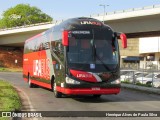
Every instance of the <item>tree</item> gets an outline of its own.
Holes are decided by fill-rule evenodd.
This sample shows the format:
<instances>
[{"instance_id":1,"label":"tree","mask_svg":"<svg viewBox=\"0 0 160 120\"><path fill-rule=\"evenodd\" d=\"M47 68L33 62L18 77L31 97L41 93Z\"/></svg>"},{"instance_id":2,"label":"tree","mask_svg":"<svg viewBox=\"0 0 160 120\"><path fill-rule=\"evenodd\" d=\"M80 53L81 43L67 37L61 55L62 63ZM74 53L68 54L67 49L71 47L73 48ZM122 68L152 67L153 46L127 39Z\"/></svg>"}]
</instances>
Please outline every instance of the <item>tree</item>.
<instances>
[{"instance_id":1,"label":"tree","mask_svg":"<svg viewBox=\"0 0 160 120\"><path fill-rule=\"evenodd\" d=\"M34 24L38 23L47 22L51 22L53 19L48 15L44 13L39 9L36 7L32 7L28 4L20 4L16 5L16 6L5 11L4 12L2 15L2 19L0 21L0 26L1 30L3 28L7 28L19 26Z\"/></svg>"}]
</instances>

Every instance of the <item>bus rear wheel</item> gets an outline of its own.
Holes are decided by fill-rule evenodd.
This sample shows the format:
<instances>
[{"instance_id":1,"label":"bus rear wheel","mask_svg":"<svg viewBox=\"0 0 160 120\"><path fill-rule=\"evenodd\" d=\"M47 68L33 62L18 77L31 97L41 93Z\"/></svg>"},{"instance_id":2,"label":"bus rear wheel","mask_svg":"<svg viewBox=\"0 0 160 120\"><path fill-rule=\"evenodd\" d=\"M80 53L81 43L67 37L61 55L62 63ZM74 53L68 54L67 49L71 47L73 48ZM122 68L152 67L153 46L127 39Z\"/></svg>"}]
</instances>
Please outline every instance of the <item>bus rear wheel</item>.
<instances>
[{"instance_id":1,"label":"bus rear wheel","mask_svg":"<svg viewBox=\"0 0 160 120\"><path fill-rule=\"evenodd\" d=\"M52 85L52 89L54 93L54 96L57 98L61 98L62 97L62 93L57 91L56 87L57 87L56 83L54 82Z\"/></svg>"}]
</instances>

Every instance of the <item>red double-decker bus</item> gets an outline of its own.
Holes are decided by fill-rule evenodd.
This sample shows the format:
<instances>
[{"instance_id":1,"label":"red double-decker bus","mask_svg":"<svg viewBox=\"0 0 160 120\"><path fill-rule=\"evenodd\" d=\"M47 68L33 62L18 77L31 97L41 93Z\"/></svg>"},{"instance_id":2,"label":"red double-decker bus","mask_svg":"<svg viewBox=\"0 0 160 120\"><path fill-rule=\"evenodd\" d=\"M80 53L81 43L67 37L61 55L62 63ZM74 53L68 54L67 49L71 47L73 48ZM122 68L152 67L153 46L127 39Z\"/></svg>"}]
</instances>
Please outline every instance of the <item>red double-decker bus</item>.
<instances>
[{"instance_id":1,"label":"red double-decker bus","mask_svg":"<svg viewBox=\"0 0 160 120\"><path fill-rule=\"evenodd\" d=\"M117 39L119 36L122 40L122 45L125 49L127 46L126 35L114 32L111 27L102 23L102 22L92 18L86 18L82 17L80 18L73 18L65 21L58 25L56 25L48 30L33 37L25 41L24 49L23 64L23 76L24 80L28 82L30 88L36 85L45 87L53 90L55 97L60 97L64 94L69 95L92 95L99 98L102 94L118 94L120 91L120 79L119 81L120 73L120 59L118 43Z\"/></svg>"}]
</instances>

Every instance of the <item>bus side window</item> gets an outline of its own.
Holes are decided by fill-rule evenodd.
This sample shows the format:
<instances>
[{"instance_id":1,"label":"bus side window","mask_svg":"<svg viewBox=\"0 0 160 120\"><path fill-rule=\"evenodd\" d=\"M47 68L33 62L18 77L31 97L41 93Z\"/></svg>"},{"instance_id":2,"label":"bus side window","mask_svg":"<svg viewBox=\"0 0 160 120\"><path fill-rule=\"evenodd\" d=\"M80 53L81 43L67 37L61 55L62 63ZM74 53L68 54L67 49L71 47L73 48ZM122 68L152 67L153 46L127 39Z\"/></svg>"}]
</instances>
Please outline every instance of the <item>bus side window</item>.
<instances>
[{"instance_id":1,"label":"bus side window","mask_svg":"<svg viewBox=\"0 0 160 120\"><path fill-rule=\"evenodd\" d=\"M63 54L64 48L60 41L56 41L58 42L55 42L55 46L54 53L58 56L62 63L63 61L64 63L64 55Z\"/></svg>"},{"instance_id":2,"label":"bus side window","mask_svg":"<svg viewBox=\"0 0 160 120\"><path fill-rule=\"evenodd\" d=\"M55 49L58 54L60 51L59 45L60 43L61 42L57 41L56 40Z\"/></svg>"},{"instance_id":3,"label":"bus side window","mask_svg":"<svg viewBox=\"0 0 160 120\"><path fill-rule=\"evenodd\" d=\"M33 45L33 49L36 53L36 51L40 51L41 42L40 42L38 38L36 38L36 39L32 41L34 46Z\"/></svg>"},{"instance_id":4,"label":"bus side window","mask_svg":"<svg viewBox=\"0 0 160 120\"><path fill-rule=\"evenodd\" d=\"M69 40L69 52L72 53L76 53L77 51L77 46L76 39L73 37L72 36Z\"/></svg>"},{"instance_id":5,"label":"bus side window","mask_svg":"<svg viewBox=\"0 0 160 120\"><path fill-rule=\"evenodd\" d=\"M63 43L59 43L59 48L58 48L61 54L64 52L64 48L62 44Z\"/></svg>"},{"instance_id":6,"label":"bus side window","mask_svg":"<svg viewBox=\"0 0 160 120\"><path fill-rule=\"evenodd\" d=\"M40 43L39 47L39 51L43 50L43 43Z\"/></svg>"},{"instance_id":7,"label":"bus side window","mask_svg":"<svg viewBox=\"0 0 160 120\"><path fill-rule=\"evenodd\" d=\"M26 54L30 52L29 49L29 43L25 43L24 48L24 53Z\"/></svg>"},{"instance_id":8,"label":"bus side window","mask_svg":"<svg viewBox=\"0 0 160 120\"><path fill-rule=\"evenodd\" d=\"M53 52L57 51L55 50L56 46L56 42L55 41L51 41L51 48Z\"/></svg>"}]
</instances>

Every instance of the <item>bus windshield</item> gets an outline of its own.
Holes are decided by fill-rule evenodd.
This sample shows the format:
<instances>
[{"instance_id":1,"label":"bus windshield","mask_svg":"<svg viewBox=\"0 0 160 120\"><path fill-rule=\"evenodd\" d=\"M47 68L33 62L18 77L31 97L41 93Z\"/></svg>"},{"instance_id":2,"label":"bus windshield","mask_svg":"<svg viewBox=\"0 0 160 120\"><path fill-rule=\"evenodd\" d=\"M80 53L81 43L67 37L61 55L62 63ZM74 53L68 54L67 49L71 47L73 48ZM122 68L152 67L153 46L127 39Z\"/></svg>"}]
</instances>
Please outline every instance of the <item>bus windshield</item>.
<instances>
[{"instance_id":1,"label":"bus windshield","mask_svg":"<svg viewBox=\"0 0 160 120\"><path fill-rule=\"evenodd\" d=\"M118 49L116 40L115 39L113 44L112 42L113 38L112 37L112 32L108 32L106 33L103 31L96 31L96 33L95 34L95 29L94 32L91 31L87 33L91 35L83 35L83 37L80 37L80 35L71 35L71 37L69 39L69 45L67 53L68 63L69 67L73 69L83 70L95 72L105 71L108 70L108 71L113 70L115 69L119 62L118 59Z\"/></svg>"}]
</instances>

